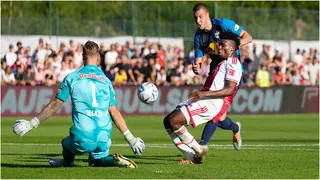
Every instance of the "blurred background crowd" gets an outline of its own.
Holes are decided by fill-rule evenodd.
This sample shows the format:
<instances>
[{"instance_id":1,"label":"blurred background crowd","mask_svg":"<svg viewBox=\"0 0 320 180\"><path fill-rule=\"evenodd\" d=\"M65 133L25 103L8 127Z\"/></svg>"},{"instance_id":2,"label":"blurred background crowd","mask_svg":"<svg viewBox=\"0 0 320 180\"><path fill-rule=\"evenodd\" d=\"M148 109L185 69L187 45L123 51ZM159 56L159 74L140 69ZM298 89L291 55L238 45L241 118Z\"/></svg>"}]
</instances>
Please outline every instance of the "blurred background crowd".
<instances>
[{"instance_id":1,"label":"blurred background crowd","mask_svg":"<svg viewBox=\"0 0 320 180\"><path fill-rule=\"evenodd\" d=\"M120 85L136 85L148 81L152 82L159 86L202 85L209 73L209 69L211 59L205 55L201 74L196 77L192 70L191 63L194 59L194 51L192 48L188 54L184 54L184 47L170 46L164 47L160 44L152 43L147 40L141 45L134 44L128 41L123 46L118 43L108 45L104 43L100 44L100 49L101 61L100 68L115 86ZM61 43L59 48L54 49L49 41L44 42L44 39L39 39L38 47L32 51L30 47L26 47L20 42L9 46L8 52L1 58L1 85L30 86L46 86L59 85L68 74L76 70L82 66L82 48L83 44L75 42L72 40L66 43ZM319 52L315 49L297 49L295 54L292 54L290 59L283 59L283 53L276 50L273 57L270 56L270 45L263 43L262 52L256 52L257 47L254 43L251 51L248 46L241 47L241 59L244 70L243 77L243 86L251 87L255 86L262 87L266 87L284 85L315 85L319 84Z\"/></svg>"}]
</instances>

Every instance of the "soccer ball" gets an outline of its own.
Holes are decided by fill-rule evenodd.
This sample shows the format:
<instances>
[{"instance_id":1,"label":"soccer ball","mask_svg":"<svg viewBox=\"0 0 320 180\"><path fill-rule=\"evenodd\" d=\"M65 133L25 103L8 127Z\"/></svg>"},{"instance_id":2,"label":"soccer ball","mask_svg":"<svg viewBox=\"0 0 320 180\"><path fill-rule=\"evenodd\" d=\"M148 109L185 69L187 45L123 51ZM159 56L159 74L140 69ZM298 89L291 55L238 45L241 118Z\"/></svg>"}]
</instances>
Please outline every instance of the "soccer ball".
<instances>
[{"instance_id":1,"label":"soccer ball","mask_svg":"<svg viewBox=\"0 0 320 180\"><path fill-rule=\"evenodd\" d=\"M140 101L146 104L149 104L157 100L158 96L158 88L153 83L149 82L145 82L140 85L137 92L137 95Z\"/></svg>"}]
</instances>

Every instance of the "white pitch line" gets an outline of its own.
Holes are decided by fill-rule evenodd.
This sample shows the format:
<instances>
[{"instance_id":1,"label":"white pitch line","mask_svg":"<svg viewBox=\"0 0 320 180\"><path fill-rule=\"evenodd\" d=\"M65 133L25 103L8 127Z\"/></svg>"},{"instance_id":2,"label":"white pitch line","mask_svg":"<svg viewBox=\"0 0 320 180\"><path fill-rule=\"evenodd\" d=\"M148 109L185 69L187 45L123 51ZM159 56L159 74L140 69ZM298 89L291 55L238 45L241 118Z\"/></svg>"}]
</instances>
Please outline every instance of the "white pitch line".
<instances>
[{"instance_id":1,"label":"white pitch line","mask_svg":"<svg viewBox=\"0 0 320 180\"><path fill-rule=\"evenodd\" d=\"M295 147L319 147L319 144L244 144L246 145L242 145L242 149L247 150L273 150L292 151L319 151L319 149L297 148ZM1 143L1 145L14 146L61 146L61 144L45 144L25 143ZM167 148L171 149L177 148L172 144L147 144L146 146L150 148ZM233 145L218 145L212 144L208 146L214 149L233 149ZM110 146L119 147L126 147L129 145L127 144L113 144ZM269 148L272 147L274 148Z\"/></svg>"},{"instance_id":2,"label":"white pitch line","mask_svg":"<svg viewBox=\"0 0 320 180\"><path fill-rule=\"evenodd\" d=\"M319 144L243 144L242 147L319 147ZM29 143L1 143L1 145L10 145L14 146L16 145L33 146L61 146L61 144L55 144ZM150 144L146 143L146 146L149 147L161 148L161 147L165 148L170 147L176 147L172 144ZM207 145L210 147L233 147L233 145L229 144L230 145L212 144ZM129 145L127 144L112 144L112 146L121 147L125 147Z\"/></svg>"}]
</instances>

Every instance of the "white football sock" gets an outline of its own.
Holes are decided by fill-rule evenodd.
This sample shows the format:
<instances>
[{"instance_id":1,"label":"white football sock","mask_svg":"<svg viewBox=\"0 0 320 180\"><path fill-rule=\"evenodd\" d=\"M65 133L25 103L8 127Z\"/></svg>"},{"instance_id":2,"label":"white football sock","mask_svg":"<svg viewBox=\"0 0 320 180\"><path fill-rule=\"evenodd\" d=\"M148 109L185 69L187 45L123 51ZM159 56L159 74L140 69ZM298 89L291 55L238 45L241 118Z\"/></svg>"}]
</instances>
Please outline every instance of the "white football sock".
<instances>
[{"instance_id":1,"label":"white football sock","mask_svg":"<svg viewBox=\"0 0 320 180\"><path fill-rule=\"evenodd\" d=\"M183 153L185 158L189 160L193 160L194 155L195 153L193 149L192 149L187 145L182 142L181 141L179 137L177 137L177 135L170 129L166 129L173 142L178 149Z\"/></svg>"},{"instance_id":2,"label":"white football sock","mask_svg":"<svg viewBox=\"0 0 320 180\"><path fill-rule=\"evenodd\" d=\"M184 125L177 130L173 132L182 140L182 142L192 148L196 153L200 154L202 152L201 147L194 138L188 131L186 127Z\"/></svg>"}]
</instances>

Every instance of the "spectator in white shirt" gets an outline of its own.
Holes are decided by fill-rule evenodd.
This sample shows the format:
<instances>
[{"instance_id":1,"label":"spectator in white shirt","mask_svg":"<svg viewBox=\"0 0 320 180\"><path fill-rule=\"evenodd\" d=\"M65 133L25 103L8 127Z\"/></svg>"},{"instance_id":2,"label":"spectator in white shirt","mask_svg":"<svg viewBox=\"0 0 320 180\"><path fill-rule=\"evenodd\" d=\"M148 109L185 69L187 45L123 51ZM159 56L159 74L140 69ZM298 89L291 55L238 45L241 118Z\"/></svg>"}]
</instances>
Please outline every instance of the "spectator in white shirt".
<instances>
[{"instance_id":1,"label":"spectator in white shirt","mask_svg":"<svg viewBox=\"0 0 320 180\"><path fill-rule=\"evenodd\" d=\"M317 81L319 85L319 62L318 64L317 59L315 56L312 60L312 61L309 65L309 69L310 75L311 85L313 85L313 86L317 84Z\"/></svg>"},{"instance_id":2,"label":"spectator in white shirt","mask_svg":"<svg viewBox=\"0 0 320 180\"><path fill-rule=\"evenodd\" d=\"M6 53L5 57L7 64L7 66L11 66L16 62L17 58L17 54L15 53L13 45L9 45L9 51L10 52Z\"/></svg>"},{"instance_id":3,"label":"spectator in white shirt","mask_svg":"<svg viewBox=\"0 0 320 180\"><path fill-rule=\"evenodd\" d=\"M303 61L303 57L300 52L300 49L297 49L296 53L293 57L293 61L297 63L298 67L300 67L300 66Z\"/></svg>"},{"instance_id":4,"label":"spectator in white shirt","mask_svg":"<svg viewBox=\"0 0 320 180\"><path fill-rule=\"evenodd\" d=\"M57 55L55 54L53 54L52 57L53 58L53 62L52 63L54 72L57 74L60 72L61 66L61 62L60 64L59 59Z\"/></svg>"},{"instance_id":5,"label":"spectator in white shirt","mask_svg":"<svg viewBox=\"0 0 320 180\"><path fill-rule=\"evenodd\" d=\"M39 40L39 44L36 50L35 49L35 54L34 52L36 59L40 62L38 63L43 65L46 57L47 51L44 47L44 44L43 39L40 38Z\"/></svg>"},{"instance_id":6,"label":"spectator in white shirt","mask_svg":"<svg viewBox=\"0 0 320 180\"><path fill-rule=\"evenodd\" d=\"M105 63L104 61L107 70L116 63L116 58L118 57L118 53L115 48L115 46L113 43L110 48L110 52L109 50L105 55Z\"/></svg>"},{"instance_id":7,"label":"spectator in white shirt","mask_svg":"<svg viewBox=\"0 0 320 180\"><path fill-rule=\"evenodd\" d=\"M82 65L82 45L79 43L78 42L76 50L74 54L74 61L76 68L77 69L81 67Z\"/></svg>"},{"instance_id":8,"label":"spectator in white shirt","mask_svg":"<svg viewBox=\"0 0 320 180\"><path fill-rule=\"evenodd\" d=\"M57 81L59 83L61 83L66 76L70 73L70 71L68 67L68 64L64 61L62 61L61 64L61 69L59 73L58 72Z\"/></svg>"},{"instance_id":9,"label":"spectator in white shirt","mask_svg":"<svg viewBox=\"0 0 320 180\"><path fill-rule=\"evenodd\" d=\"M5 72L2 77L2 85L15 85L16 83L15 77L14 74L11 69L11 66L7 66L5 70Z\"/></svg>"}]
</instances>

